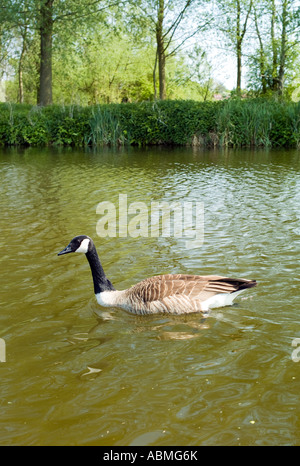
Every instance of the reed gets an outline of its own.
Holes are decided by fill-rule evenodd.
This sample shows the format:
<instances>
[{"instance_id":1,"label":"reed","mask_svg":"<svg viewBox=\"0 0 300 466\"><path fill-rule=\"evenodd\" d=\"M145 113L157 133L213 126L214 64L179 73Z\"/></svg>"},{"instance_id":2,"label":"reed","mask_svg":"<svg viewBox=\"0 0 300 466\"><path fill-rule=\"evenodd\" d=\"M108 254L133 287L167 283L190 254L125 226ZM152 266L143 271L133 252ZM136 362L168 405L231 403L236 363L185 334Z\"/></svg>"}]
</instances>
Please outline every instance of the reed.
<instances>
[{"instance_id":1,"label":"reed","mask_svg":"<svg viewBox=\"0 0 300 466\"><path fill-rule=\"evenodd\" d=\"M262 100L258 99L248 100L235 100L233 99L225 103L218 113L217 120L217 132L219 135L221 146L240 147L299 147L300 143L300 103L286 102L279 102L275 100Z\"/></svg>"},{"instance_id":2,"label":"reed","mask_svg":"<svg viewBox=\"0 0 300 466\"><path fill-rule=\"evenodd\" d=\"M299 102L295 105L289 105L287 109L288 117L289 117L292 130L292 137L297 148L300 148L300 102Z\"/></svg>"},{"instance_id":3,"label":"reed","mask_svg":"<svg viewBox=\"0 0 300 466\"><path fill-rule=\"evenodd\" d=\"M273 117L272 106L268 102L261 103L239 100L227 101L220 111L217 118L217 131L219 135L221 146L240 147L244 146L253 147L269 147L272 145L271 134Z\"/></svg>"},{"instance_id":4,"label":"reed","mask_svg":"<svg viewBox=\"0 0 300 466\"><path fill-rule=\"evenodd\" d=\"M126 144L127 140L125 136L125 132L121 129L120 120L117 114L112 112L112 110L108 107L98 106L92 109L92 113L90 119L89 118L90 133L86 142L88 145L99 146L121 146Z\"/></svg>"}]
</instances>

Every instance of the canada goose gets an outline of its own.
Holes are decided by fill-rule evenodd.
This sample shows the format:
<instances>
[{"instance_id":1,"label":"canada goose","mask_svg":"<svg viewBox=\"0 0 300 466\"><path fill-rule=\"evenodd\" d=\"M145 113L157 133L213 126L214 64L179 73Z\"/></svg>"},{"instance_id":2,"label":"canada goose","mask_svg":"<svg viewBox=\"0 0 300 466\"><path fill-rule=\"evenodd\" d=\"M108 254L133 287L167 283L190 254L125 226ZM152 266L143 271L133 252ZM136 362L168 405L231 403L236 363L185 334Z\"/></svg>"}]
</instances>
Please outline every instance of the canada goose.
<instances>
[{"instance_id":1,"label":"canada goose","mask_svg":"<svg viewBox=\"0 0 300 466\"><path fill-rule=\"evenodd\" d=\"M98 256L95 245L91 238L85 235L81 235L72 239L68 246L57 255L62 255L74 252L85 253L91 269L97 302L103 307L117 307L135 314L155 314L160 313L183 314L197 312L207 313L209 309L231 305L236 296L246 289L256 286L256 280L235 279L212 275L208 276L187 275L181 274L156 276L143 280L130 288L122 291L117 291L106 276Z\"/></svg>"}]
</instances>

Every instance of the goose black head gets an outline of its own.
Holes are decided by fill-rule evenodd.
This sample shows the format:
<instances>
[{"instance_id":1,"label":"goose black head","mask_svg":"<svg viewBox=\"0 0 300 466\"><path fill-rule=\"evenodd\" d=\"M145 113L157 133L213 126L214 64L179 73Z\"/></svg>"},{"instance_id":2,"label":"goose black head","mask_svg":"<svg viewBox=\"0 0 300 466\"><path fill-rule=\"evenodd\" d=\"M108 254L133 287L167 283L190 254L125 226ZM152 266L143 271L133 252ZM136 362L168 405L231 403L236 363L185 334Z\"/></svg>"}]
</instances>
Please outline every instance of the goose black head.
<instances>
[{"instance_id":1,"label":"goose black head","mask_svg":"<svg viewBox=\"0 0 300 466\"><path fill-rule=\"evenodd\" d=\"M58 256L74 252L84 253L87 254L93 243L92 242L91 238L85 235L81 235L73 238L67 247L60 252L59 251Z\"/></svg>"}]
</instances>

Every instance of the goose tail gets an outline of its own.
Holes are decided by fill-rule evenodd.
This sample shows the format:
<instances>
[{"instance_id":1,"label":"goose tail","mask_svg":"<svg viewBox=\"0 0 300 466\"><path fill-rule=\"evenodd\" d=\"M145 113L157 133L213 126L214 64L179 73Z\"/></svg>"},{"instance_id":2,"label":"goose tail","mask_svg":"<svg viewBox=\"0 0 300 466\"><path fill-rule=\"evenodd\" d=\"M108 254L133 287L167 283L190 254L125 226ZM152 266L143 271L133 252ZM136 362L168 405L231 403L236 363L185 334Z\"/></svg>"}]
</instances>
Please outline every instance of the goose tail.
<instances>
[{"instance_id":1,"label":"goose tail","mask_svg":"<svg viewBox=\"0 0 300 466\"><path fill-rule=\"evenodd\" d=\"M250 288L255 287L257 284L256 280L250 280L246 281L246 279L244 283L240 283L238 289L238 291L240 291Z\"/></svg>"},{"instance_id":2,"label":"goose tail","mask_svg":"<svg viewBox=\"0 0 300 466\"><path fill-rule=\"evenodd\" d=\"M212 280L212 283L224 284L224 286L228 286L232 288L234 288L229 292L231 293L235 293L235 292L244 290L250 288L255 287L257 284L256 280L242 279L228 278L223 277L215 280Z\"/></svg>"}]
</instances>

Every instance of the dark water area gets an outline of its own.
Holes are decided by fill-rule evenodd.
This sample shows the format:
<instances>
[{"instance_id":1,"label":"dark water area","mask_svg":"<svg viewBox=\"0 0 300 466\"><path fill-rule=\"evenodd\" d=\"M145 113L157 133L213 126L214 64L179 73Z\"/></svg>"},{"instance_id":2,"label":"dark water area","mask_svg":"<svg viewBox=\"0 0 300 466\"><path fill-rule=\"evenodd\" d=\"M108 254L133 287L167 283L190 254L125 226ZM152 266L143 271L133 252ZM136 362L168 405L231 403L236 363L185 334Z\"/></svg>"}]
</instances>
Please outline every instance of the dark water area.
<instances>
[{"instance_id":1,"label":"dark water area","mask_svg":"<svg viewBox=\"0 0 300 466\"><path fill-rule=\"evenodd\" d=\"M10 149L0 151L0 223L1 239L0 338L6 349L5 356L0 346L0 445L156 445L160 446L197 445L300 445L300 308L299 291L300 213L300 158L297 150L255 151L202 151L190 148L171 149L161 148L132 149L87 151L43 149ZM198 314L182 316L162 315L138 317L119 310L99 308L94 296L91 276L87 261L82 254L56 257L75 235L86 234L94 239L106 274L117 289L124 289L149 276L167 273L215 274L256 279L259 286L242 294L233 306L213 310L206 320ZM177 237L172 229L157 236L152 235L150 209L153 202L202 205L198 243L190 243L196 213ZM120 194L128 203L128 233L122 236L116 227L115 236L99 237L99 203L107 202L116 207L116 223L118 227ZM137 227L131 222L136 205L147 209L144 235L139 237Z\"/></svg>"}]
</instances>

